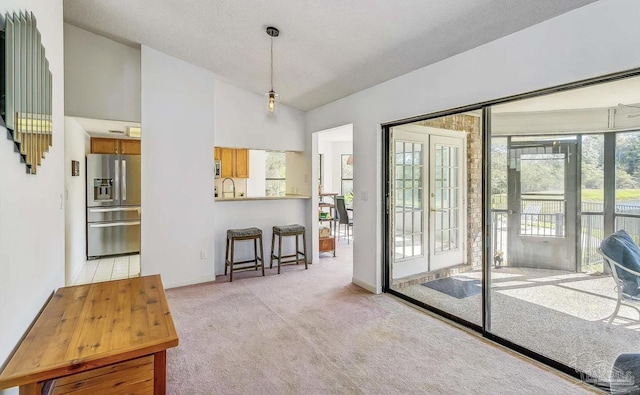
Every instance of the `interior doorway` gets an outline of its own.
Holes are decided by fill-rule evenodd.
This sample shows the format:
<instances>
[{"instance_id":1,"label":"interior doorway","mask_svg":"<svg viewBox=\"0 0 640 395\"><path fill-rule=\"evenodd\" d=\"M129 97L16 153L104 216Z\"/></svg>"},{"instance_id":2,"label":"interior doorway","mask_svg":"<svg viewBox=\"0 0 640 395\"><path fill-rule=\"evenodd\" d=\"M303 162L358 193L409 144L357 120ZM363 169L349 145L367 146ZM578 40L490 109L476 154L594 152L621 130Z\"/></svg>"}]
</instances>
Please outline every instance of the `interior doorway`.
<instances>
[{"instance_id":1,"label":"interior doorway","mask_svg":"<svg viewBox=\"0 0 640 395\"><path fill-rule=\"evenodd\" d=\"M353 153L353 124L343 126L316 132L312 136L312 201L311 210L313 263L316 263L328 258L347 255L348 261L353 262L353 246L357 237L353 229L357 208L354 199L355 168L354 164L356 160Z\"/></svg>"},{"instance_id":2,"label":"interior doorway","mask_svg":"<svg viewBox=\"0 0 640 395\"><path fill-rule=\"evenodd\" d=\"M65 281L67 285L105 281L138 276L141 272L140 250L141 214L141 131L140 122L116 121L66 116L65 121L65 154L67 165L65 179Z\"/></svg>"}]
</instances>

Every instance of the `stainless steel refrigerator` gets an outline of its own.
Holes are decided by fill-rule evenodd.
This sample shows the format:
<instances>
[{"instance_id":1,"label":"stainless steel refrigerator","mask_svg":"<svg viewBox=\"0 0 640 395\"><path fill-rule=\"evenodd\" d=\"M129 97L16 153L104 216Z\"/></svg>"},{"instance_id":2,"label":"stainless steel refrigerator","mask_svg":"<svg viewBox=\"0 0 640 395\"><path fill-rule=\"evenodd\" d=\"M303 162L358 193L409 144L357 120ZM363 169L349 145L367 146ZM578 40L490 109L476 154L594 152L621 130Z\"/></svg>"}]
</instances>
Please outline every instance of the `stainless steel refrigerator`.
<instances>
[{"instance_id":1,"label":"stainless steel refrigerator","mask_svg":"<svg viewBox=\"0 0 640 395\"><path fill-rule=\"evenodd\" d=\"M139 155L120 155L88 154L87 159L87 258L121 254L140 252L141 189L140 174L141 168Z\"/></svg>"}]
</instances>

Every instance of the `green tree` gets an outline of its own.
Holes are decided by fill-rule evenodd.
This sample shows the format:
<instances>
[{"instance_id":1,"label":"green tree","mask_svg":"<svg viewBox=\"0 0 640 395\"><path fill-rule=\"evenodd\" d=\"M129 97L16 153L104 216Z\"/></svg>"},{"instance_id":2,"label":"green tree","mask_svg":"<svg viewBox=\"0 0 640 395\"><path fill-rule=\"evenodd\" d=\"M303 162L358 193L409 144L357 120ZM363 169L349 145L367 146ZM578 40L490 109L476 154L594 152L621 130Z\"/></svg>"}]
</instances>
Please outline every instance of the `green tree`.
<instances>
[{"instance_id":1,"label":"green tree","mask_svg":"<svg viewBox=\"0 0 640 395\"><path fill-rule=\"evenodd\" d=\"M506 194L508 189L507 182L508 162L506 139L494 139L491 148L491 194Z\"/></svg>"},{"instance_id":2,"label":"green tree","mask_svg":"<svg viewBox=\"0 0 640 395\"><path fill-rule=\"evenodd\" d=\"M634 189L640 187L640 132L629 132L627 133L619 133L616 137L616 188Z\"/></svg>"}]
</instances>

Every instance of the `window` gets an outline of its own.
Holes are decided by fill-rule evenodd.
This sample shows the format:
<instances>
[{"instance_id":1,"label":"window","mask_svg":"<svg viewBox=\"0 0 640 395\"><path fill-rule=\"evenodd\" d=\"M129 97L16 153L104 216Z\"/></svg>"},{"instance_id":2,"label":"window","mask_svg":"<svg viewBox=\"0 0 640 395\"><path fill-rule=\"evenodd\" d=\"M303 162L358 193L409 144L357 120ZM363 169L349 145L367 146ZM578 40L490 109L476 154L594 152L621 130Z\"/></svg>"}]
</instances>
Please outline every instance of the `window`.
<instances>
[{"instance_id":1,"label":"window","mask_svg":"<svg viewBox=\"0 0 640 395\"><path fill-rule=\"evenodd\" d=\"M265 167L265 196L284 196L286 191L286 153L282 152L268 151L266 152Z\"/></svg>"},{"instance_id":2,"label":"window","mask_svg":"<svg viewBox=\"0 0 640 395\"><path fill-rule=\"evenodd\" d=\"M345 198L345 203L351 203L353 199L353 154L341 154L341 193Z\"/></svg>"}]
</instances>

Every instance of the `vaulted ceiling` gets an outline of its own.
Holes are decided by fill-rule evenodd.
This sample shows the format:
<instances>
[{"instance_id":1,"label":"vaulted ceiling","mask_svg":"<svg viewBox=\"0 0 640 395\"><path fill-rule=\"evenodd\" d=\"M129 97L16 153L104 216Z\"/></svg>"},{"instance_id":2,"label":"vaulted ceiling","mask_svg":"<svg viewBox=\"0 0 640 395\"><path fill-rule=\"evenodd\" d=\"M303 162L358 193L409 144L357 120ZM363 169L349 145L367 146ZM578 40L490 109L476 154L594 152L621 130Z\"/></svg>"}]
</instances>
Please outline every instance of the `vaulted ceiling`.
<instances>
[{"instance_id":1,"label":"vaulted ceiling","mask_svg":"<svg viewBox=\"0 0 640 395\"><path fill-rule=\"evenodd\" d=\"M311 109L489 42L587 4L595 0L332 0L312 1L290 0L91 0L64 0L64 16L66 22L133 46L142 44L210 70L223 80L257 94L263 94L269 90L269 63L270 39L264 29L271 25L280 29L280 37L274 39L274 88L280 95L283 103L302 110Z\"/></svg>"}]
</instances>

